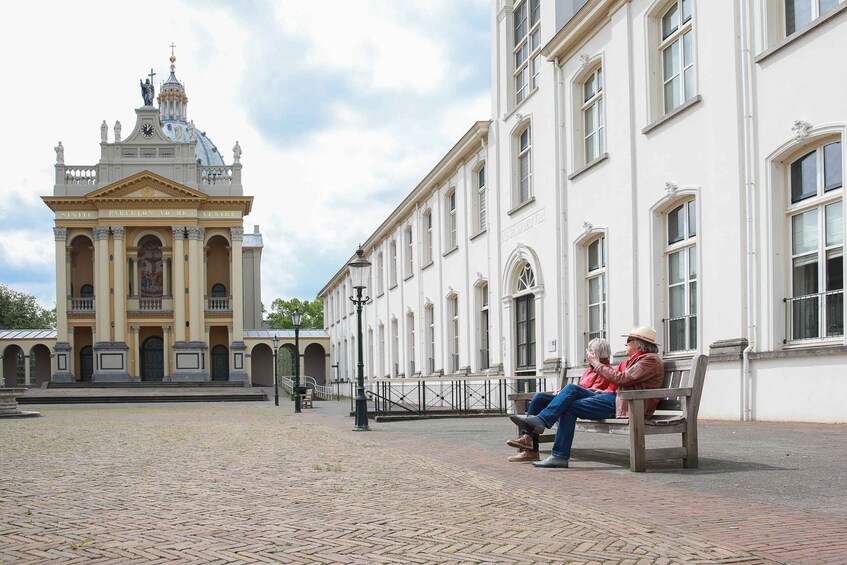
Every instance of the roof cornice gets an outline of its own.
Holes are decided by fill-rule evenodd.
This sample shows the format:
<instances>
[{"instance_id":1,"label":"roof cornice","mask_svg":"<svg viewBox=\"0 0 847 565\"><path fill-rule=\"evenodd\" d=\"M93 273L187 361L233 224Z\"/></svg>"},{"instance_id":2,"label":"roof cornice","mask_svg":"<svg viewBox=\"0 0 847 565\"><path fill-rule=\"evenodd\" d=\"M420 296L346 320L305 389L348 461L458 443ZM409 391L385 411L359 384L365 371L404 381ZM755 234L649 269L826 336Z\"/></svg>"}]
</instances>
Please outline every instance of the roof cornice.
<instances>
[{"instance_id":1,"label":"roof cornice","mask_svg":"<svg viewBox=\"0 0 847 565\"><path fill-rule=\"evenodd\" d=\"M550 61L558 64L568 59L607 23L618 9L632 0L589 0L554 36L549 42L542 47L540 53Z\"/></svg>"}]
</instances>

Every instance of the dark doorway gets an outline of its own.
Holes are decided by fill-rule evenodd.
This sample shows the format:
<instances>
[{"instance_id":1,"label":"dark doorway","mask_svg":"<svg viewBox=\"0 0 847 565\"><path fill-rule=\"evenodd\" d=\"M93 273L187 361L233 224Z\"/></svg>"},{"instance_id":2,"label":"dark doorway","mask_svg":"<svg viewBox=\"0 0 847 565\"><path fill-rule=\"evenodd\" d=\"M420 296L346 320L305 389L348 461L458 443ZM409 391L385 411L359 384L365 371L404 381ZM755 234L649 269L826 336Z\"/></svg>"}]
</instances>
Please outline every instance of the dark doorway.
<instances>
[{"instance_id":1,"label":"dark doorway","mask_svg":"<svg viewBox=\"0 0 847 565\"><path fill-rule=\"evenodd\" d=\"M79 355L80 379L81 382L91 382L94 368L93 357L93 350L91 346L84 346L80 351Z\"/></svg>"},{"instance_id":2,"label":"dark doorway","mask_svg":"<svg viewBox=\"0 0 847 565\"><path fill-rule=\"evenodd\" d=\"M162 381L164 376L164 370L163 341L161 337L153 336L146 339L142 345L141 352L141 381Z\"/></svg>"},{"instance_id":3,"label":"dark doorway","mask_svg":"<svg viewBox=\"0 0 847 565\"><path fill-rule=\"evenodd\" d=\"M212 381L229 381L228 360L228 350L226 346L222 345L215 345L212 350Z\"/></svg>"}]
</instances>

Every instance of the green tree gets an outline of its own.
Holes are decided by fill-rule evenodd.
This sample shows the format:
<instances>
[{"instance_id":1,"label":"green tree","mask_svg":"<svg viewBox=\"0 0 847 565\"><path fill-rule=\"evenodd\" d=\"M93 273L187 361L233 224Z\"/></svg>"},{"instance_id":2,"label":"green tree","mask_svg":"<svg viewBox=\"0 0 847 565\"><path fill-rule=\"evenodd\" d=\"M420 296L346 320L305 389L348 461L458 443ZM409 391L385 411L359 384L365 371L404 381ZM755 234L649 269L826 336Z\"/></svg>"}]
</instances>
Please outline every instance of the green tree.
<instances>
[{"instance_id":1,"label":"green tree","mask_svg":"<svg viewBox=\"0 0 847 565\"><path fill-rule=\"evenodd\" d=\"M276 299L272 302L271 310L267 317L268 326L273 329L293 329L293 324L291 315L295 309L299 309L302 314L301 329L324 329L323 314L323 301L319 296L313 300L308 300L302 301L296 298L288 300Z\"/></svg>"},{"instance_id":2,"label":"green tree","mask_svg":"<svg viewBox=\"0 0 847 565\"><path fill-rule=\"evenodd\" d=\"M10 329L48 329L55 328L55 309L47 310L38 305L34 296L14 290L5 285L0 284L0 325Z\"/></svg>"}]
</instances>

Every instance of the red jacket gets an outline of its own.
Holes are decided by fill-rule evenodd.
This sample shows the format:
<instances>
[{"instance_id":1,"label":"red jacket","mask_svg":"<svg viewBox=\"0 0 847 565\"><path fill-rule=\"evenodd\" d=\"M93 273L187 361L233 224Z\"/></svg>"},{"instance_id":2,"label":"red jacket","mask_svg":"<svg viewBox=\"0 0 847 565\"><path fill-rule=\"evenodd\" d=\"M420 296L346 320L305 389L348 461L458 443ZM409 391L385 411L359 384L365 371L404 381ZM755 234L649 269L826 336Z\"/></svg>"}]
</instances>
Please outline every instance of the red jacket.
<instances>
[{"instance_id":1,"label":"red jacket","mask_svg":"<svg viewBox=\"0 0 847 565\"><path fill-rule=\"evenodd\" d=\"M664 378L664 370L662 361L659 355L654 353L637 354L620 364L617 370L602 364L595 369L598 375L617 385L619 390L636 390L661 388ZM618 418L628 418L628 402L618 396L616 400L616 414ZM650 418L658 405L660 399L647 399L645 403L645 418Z\"/></svg>"},{"instance_id":2,"label":"red jacket","mask_svg":"<svg viewBox=\"0 0 847 565\"><path fill-rule=\"evenodd\" d=\"M580 378L578 385L584 388L601 392L612 392L617 389L617 385L611 383L602 377L589 365ZM610 368L610 364L607 360L604 364Z\"/></svg>"}]
</instances>

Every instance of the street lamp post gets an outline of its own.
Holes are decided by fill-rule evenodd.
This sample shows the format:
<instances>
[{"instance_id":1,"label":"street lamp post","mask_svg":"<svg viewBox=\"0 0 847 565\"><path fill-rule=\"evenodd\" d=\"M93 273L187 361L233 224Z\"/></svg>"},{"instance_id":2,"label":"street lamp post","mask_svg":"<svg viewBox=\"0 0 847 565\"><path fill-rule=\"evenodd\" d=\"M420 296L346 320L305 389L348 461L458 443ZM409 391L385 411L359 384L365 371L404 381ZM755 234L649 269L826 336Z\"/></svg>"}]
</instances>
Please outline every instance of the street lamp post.
<instances>
[{"instance_id":1,"label":"street lamp post","mask_svg":"<svg viewBox=\"0 0 847 565\"><path fill-rule=\"evenodd\" d=\"M292 319L295 335L295 364L294 387L295 413L301 413L300 383L300 360L299 337L299 330L302 320L302 314L297 307L292 314Z\"/></svg>"},{"instance_id":2,"label":"street lamp post","mask_svg":"<svg viewBox=\"0 0 847 565\"><path fill-rule=\"evenodd\" d=\"M363 250L360 245L356 253L357 257L348 264L353 287L356 293L355 299L352 295L348 298L357 306L357 347L358 351L357 374L357 386L355 402L355 427L353 431L371 431L368 425L367 402L364 391L363 335L362 326L362 306L370 299L366 295L363 299L363 292L366 287L370 274L371 263L363 257Z\"/></svg>"},{"instance_id":3,"label":"street lamp post","mask_svg":"<svg viewBox=\"0 0 847 565\"><path fill-rule=\"evenodd\" d=\"M279 337L275 334L272 339L274 351L274 396L275 406L279 406L278 378L278 362L277 358L279 343Z\"/></svg>"}]
</instances>

